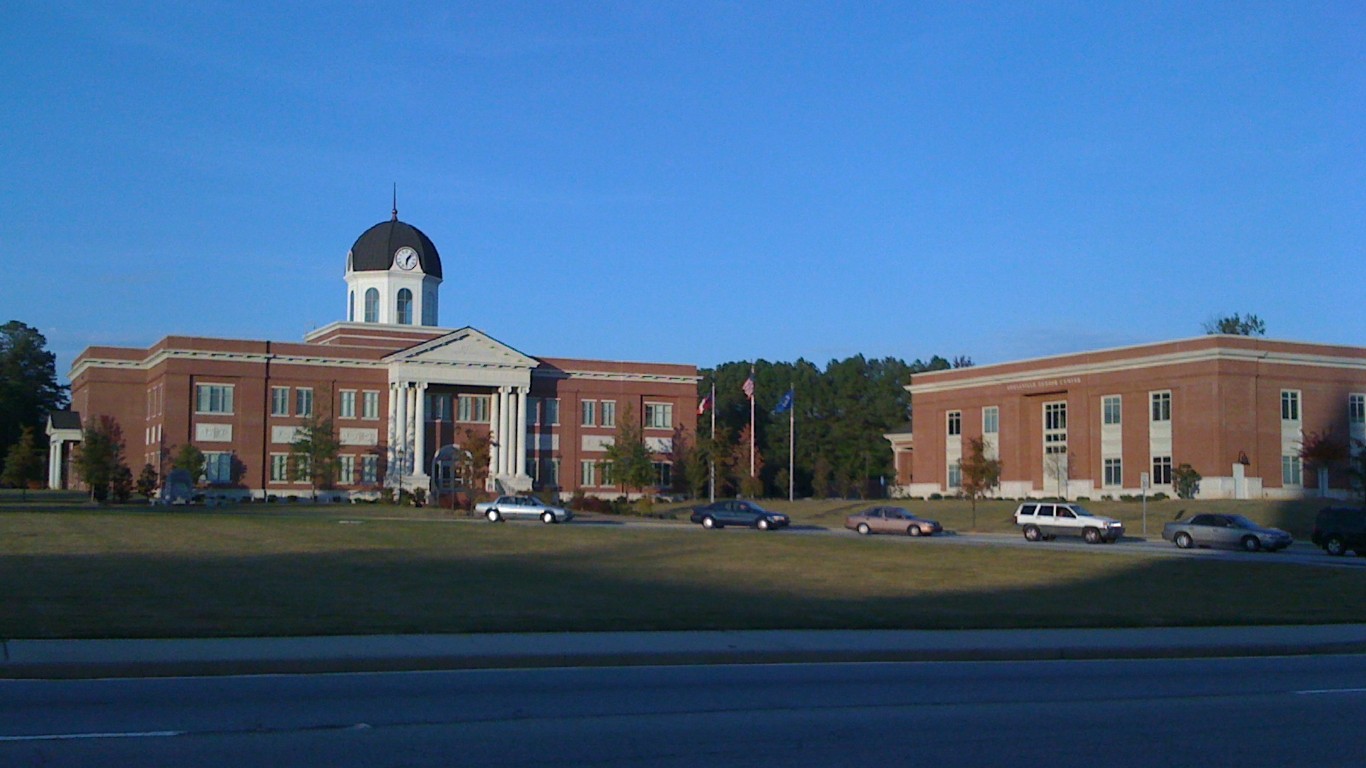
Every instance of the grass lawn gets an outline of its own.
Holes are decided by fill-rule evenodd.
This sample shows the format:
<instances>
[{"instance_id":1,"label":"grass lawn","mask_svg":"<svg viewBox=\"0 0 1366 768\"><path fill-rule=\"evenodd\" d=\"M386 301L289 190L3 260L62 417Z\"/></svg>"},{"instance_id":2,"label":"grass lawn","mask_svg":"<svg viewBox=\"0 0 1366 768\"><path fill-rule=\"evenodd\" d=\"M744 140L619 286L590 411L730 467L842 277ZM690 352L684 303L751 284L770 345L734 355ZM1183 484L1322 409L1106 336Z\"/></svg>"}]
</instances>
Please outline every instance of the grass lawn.
<instances>
[{"instance_id":1,"label":"grass lawn","mask_svg":"<svg viewBox=\"0 0 1366 768\"><path fill-rule=\"evenodd\" d=\"M1001 547L920 546L903 540L800 536L777 532L627 529L613 524L549 526L532 523L493 524L451 519L448 513L380 507L254 505L172 512L142 508L102 510L69 504L34 505L7 499L0 507L0 631L5 639L75 637L186 637L336 634L802 628L1004 628L1354 622L1366 618L1366 571L1180 558L1149 558ZM840 525L846 510L830 502L813 502L802 524ZM953 526L960 512L939 501L912 506Z\"/></svg>"}]
</instances>

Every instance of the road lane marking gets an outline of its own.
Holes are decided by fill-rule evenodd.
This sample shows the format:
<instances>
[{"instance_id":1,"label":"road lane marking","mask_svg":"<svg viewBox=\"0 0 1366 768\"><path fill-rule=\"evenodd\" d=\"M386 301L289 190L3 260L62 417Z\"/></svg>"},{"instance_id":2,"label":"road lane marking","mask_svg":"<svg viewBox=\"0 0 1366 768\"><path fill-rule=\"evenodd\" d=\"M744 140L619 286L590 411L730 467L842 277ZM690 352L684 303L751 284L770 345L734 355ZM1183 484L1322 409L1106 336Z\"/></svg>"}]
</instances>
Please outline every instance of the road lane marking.
<instances>
[{"instance_id":1,"label":"road lane marking","mask_svg":"<svg viewBox=\"0 0 1366 768\"><path fill-rule=\"evenodd\" d=\"M53 741L89 739L140 738L166 738L184 735L185 731L149 731L147 732L106 732L59 734L45 734L22 736L0 736L0 742Z\"/></svg>"},{"instance_id":2,"label":"road lane marking","mask_svg":"<svg viewBox=\"0 0 1366 768\"><path fill-rule=\"evenodd\" d=\"M1341 689L1320 689L1295 691L1299 695L1319 695L1338 694L1361 693L1366 693L1366 688L1343 688Z\"/></svg>"}]
</instances>

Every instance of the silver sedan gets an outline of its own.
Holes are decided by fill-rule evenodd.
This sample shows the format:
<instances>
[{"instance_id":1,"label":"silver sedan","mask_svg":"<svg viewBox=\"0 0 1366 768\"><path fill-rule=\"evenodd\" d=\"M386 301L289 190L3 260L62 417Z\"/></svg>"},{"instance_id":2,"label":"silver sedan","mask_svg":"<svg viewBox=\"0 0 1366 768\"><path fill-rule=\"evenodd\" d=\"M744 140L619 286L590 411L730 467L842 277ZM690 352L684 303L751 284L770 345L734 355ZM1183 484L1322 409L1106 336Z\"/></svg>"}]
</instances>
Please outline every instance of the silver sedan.
<instances>
[{"instance_id":1,"label":"silver sedan","mask_svg":"<svg viewBox=\"0 0 1366 768\"><path fill-rule=\"evenodd\" d=\"M1219 514L1198 514L1188 519L1167 523L1162 532L1163 538L1174 543L1180 548L1186 549L1198 546L1205 547L1228 547L1254 551L1262 550L1275 551L1288 547L1293 541L1292 535L1283 530L1261 526L1241 515Z\"/></svg>"},{"instance_id":2,"label":"silver sedan","mask_svg":"<svg viewBox=\"0 0 1366 768\"><path fill-rule=\"evenodd\" d=\"M573 512L562 507L550 505L531 495L508 495L499 497L493 501L476 504L475 512L492 522L499 522L506 519L538 519L547 524L569 521L573 516Z\"/></svg>"}]
</instances>

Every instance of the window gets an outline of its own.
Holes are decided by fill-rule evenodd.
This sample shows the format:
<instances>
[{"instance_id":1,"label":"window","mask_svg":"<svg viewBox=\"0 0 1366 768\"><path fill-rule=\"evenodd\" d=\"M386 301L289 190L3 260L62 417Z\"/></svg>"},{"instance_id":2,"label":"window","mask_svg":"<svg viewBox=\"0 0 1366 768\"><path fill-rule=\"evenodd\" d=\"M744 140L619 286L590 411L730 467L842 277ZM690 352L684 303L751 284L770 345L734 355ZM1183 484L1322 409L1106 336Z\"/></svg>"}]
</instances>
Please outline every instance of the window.
<instances>
[{"instance_id":1,"label":"window","mask_svg":"<svg viewBox=\"0 0 1366 768\"><path fill-rule=\"evenodd\" d=\"M379 418L379 391L363 391L362 418L371 420Z\"/></svg>"},{"instance_id":2,"label":"window","mask_svg":"<svg viewBox=\"0 0 1366 768\"><path fill-rule=\"evenodd\" d=\"M426 421L444 422L452 420L452 398L450 394L438 393L427 395Z\"/></svg>"},{"instance_id":3,"label":"window","mask_svg":"<svg viewBox=\"0 0 1366 768\"><path fill-rule=\"evenodd\" d=\"M233 385L215 385L205 384L196 386L196 409L198 413L233 414Z\"/></svg>"},{"instance_id":4,"label":"window","mask_svg":"<svg viewBox=\"0 0 1366 768\"><path fill-rule=\"evenodd\" d=\"M615 427L616 409L616 401L601 401L601 426L606 427Z\"/></svg>"},{"instance_id":5,"label":"window","mask_svg":"<svg viewBox=\"0 0 1366 768\"><path fill-rule=\"evenodd\" d=\"M355 455L342 455L338 456L337 467L337 482L341 485L350 485L354 483L355 471Z\"/></svg>"},{"instance_id":6,"label":"window","mask_svg":"<svg viewBox=\"0 0 1366 768\"><path fill-rule=\"evenodd\" d=\"M407 325L412 325L412 293L410 289L405 288L398 290L396 302L397 323Z\"/></svg>"},{"instance_id":7,"label":"window","mask_svg":"<svg viewBox=\"0 0 1366 768\"><path fill-rule=\"evenodd\" d=\"M613 468L613 462L604 462L599 465L601 468L601 486L610 486L614 485Z\"/></svg>"},{"instance_id":8,"label":"window","mask_svg":"<svg viewBox=\"0 0 1366 768\"><path fill-rule=\"evenodd\" d=\"M540 423L554 426L560 424L559 417L559 398L545 398L542 400L543 406L543 418Z\"/></svg>"},{"instance_id":9,"label":"window","mask_svg":"<svg viewBox=\"0 0 1366 768\"><path fill-rule=\"evenodd\" d=\"M1281 419L1284 421L1300 421L1300 394L1298 391L1286 390L1282 390L1281 395Z\"/></svg>"},{"instance_id":10,"label":"window","mask_svg":"<svg viewBox=\"0 0 1366 768\"><path fill-rule=\"evenodd\" d=\"M1349 397L1348 418L1349 424L1361 424L1366 423L1366 394L1351 394Z\"/></svg>"},{"instance_id":11,"label":"window","mask_svg":"<svg viewBox=\"0 0 1366 768\"><path fill-rule=\"evenodd\" d=\"M948 488L959 488L962 486L961 473L961 465L957 462L948 465Z\"/></svg>"},{"instance_id":12,"label":"window","mask_svg":"<svg viewBox=\"0 0 1366 768\"><path fill-rule=\"evenodd\" d=\"M1282 455L1282 482L1283 486L1298 486L1302 485L1302 461L1300 457L1296 455Z\"/></svg>"},{"instance_id":13,"label":"window","mask_svg":"<svg viewBox=\"0 0 1366 768\"><path fill-rule=\"evenodd\" d=\"M362 457L362 477L361 482L365 484L376 484L378 481L378 457L374 455L366 455Z\"/></svg>"},{"instance_id":14,"label":"window","mask_svg":"<svg viewBox=\"0 0 1366 768\"><path fill-rule=\"evenodd\" d=\"M581 401L581 426L596 426L596 402L591 400Z\"/></svg>"},{"instance_id":15,"label":"window","mask_svg":"<svg viewBox=\"0 0 1366 768\"><path fill-rule=\"evenodd\" d=\"M298 388L295 392L295 415L304 417L311 416L313 412L313 390L310 388Z\"/></svg>"},{"instance_id":16,"label":"window","mask_svg":"<svg viewBox=\"0 0 1366 768\"><path fill-rule=\"evenodd\" d=\"M644 407L645 413L645 427L657 429L673 429L673 405L666 403L646 403Z\"/></svg>"},{"instance_id":17,"label":"window","mask_svg":"<svg viewBox=\"0 0 1366 768\"><path fill-rule=\"evenodd\" d=\"M1168 391L1151 393L1151 421L1156 422L1167 422L1171 420L1171 393Z\"/></svg>"},{"instance_id":18,"label":"window","mask_svg":"<svg viewBox=\"0 0 1366 768\"><path fill-rule=\"evenodd\" d=\"M378 322L379 312L379 294L378 290L374 288L370 288L365 292L364 322L371 323Z\"/></svg>"},{"instance_id":19,"label":"window","mask_svg":"<svg viewBox=\"0 0 1366 768\"><path fill-rule=\"evenodd\" d=\"M983 432L988 435L997 434L999 431L999 407L992 406L983 409Z\"/></svg>"},{"instance_id":20,"label":"window","mask_svg":"<svg viewBox=\"0 0 1366 768\"><path fill-rule=\"evenodd\" d=\"M1106 458L1104 462L1103 485L1112 487L1122 486L1122 460L1118 458Z\"/></svg>"},{"instance_id":21,"label":"window","mask_svg":"<svg viewBox=\"0 0 1366 768\"><path fill-rule=\"evenodd\" d=\"M227 484L233 482L232 471L232 454L224 452L204 453L205 461L205 479L208 484Z\"/></svg>"},{"instance_id":22,"label":"window","mask_svg":"<svg viewBox=\"0 0 1366 768\"><path fill-rule=\"evenodd\" d=\"M355 318L355 292L351 290L348 294L348 322L354 322Z\"/></svg>"},{"instance_id":23,"label":"window","mask_svg":"<svg viewBox=\"0 0 1366 768\"><path fill-rule=\"evenodd\" d=\"M580 462L580 486L588 487L595 485L595 465L594 461L584 460Z\"/></svg>"},{"instance_id":24,"label":"window","mask_svg":"<svg viewBox=\"0 0 1366 768\"><path fill-rule=\"evenodd\" d=\"M947 435L952 436L961 435L961 411L950 411L946 413L947 421Z\"/></svg>"},{"instance_id":25,"label":"window","mask_svg":"<svg viewBox=\"0 0 1366 768\"><path fill-rule=\"evenodd\" d=\"M1154 457L1152 461L1152 472L1151 483L1154 485L1172 485L1172 460L1170 456L1162 456L1160 457Z\"/></svg>"},{"instance_id":26,"label":"window","mask_svg":"<svg viewBox=\"0 0 1366 768\"><path fill-rule=\"evenodd\" d=\"M672 487L672 464L668 462L652 462L654 473L655 485L663 489L668 489Z\"/></svg>"},{"instance_id":27,"label":"window","mask_svg":"<svg viewBox=\"0 0 1366 768\"><path fill-rule=\"evenodd\" d=\"M1067 404L1063 402L1044 403L1044 440L1045 454L1067 454Z\"/></svg>"},{"instance_id":28,"label":"window","mask_svg":"<svg viewBox=\"0 0 1366 768\"><path fill-rule=\"evenodd\" d=\"M281 454L277 453L270 456L270 481L275 483L286 482L290 479L288 473L288 454Z\"/></svg>"},{"instance_id":29,"label":"window","mask_svg":"<svg viewBox=\"0 0 1366 768\"><path fill-rule=\"evenodd\" d=\"M289 387L271 387L271 416L289 416Z\"/></svg>"},{"instance_id":30,"label":"window","mask_svg":"<svg viewBox=\"0 0 1366 768\"><path fill-rule=\"evenodd\" d=\"M1107 396L1102 399L1103 421L1103 425L1121 425L1121 406L1122 402L1120 396Z\"/></svg>"},{"instance_id":31,"label":"window","mask_svg":"<svg viewBox=\"0 0 1366 768\"><path fill-rule=\"evenodd\" d=\"M491 396L485 395L459 395L457 402L457 417L459 421L466 422L488 423L490 419L490 412Z\"/></svg>"},{"instance_id":32,"label":"window","mask_svg":"<svg viewBox=\"0 0 1366 768\"><path fill-rule=\"evenodd\" d=\"M555 488L559 486L559 479L560 459L556 458L544 458L536 462L535 467L537 471L536 483L543 488Z\"/></svg>"},{"instance_id":33,"label":"window","mask_svg":"<svg viewBox=\"0 0 1366 768\"><path fill-rule=\"evenodd\" d=\"M355 418L356 414L356 391L348 390L341 390L339 394L339 418Z\"/></svg>"}]
</instances>

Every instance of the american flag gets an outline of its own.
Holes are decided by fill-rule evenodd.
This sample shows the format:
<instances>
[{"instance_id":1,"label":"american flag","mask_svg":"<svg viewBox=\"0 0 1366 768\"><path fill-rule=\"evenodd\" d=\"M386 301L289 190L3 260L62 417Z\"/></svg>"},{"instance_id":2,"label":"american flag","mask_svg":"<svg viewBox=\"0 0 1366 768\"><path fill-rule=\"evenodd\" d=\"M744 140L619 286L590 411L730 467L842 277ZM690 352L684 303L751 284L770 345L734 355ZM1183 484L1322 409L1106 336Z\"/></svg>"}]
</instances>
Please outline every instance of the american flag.
<instances>
[{"instance_id":1,"label":"american flag","mask_svg":"<svg viewBox=\"0 0 1366 768\"><path fill-rule=\"evenodd\" d=\"M749 376L742 387L743 392L749 399L753 400L755 389L754 372L752 368Z\"/></svg>"}]
</instances>

